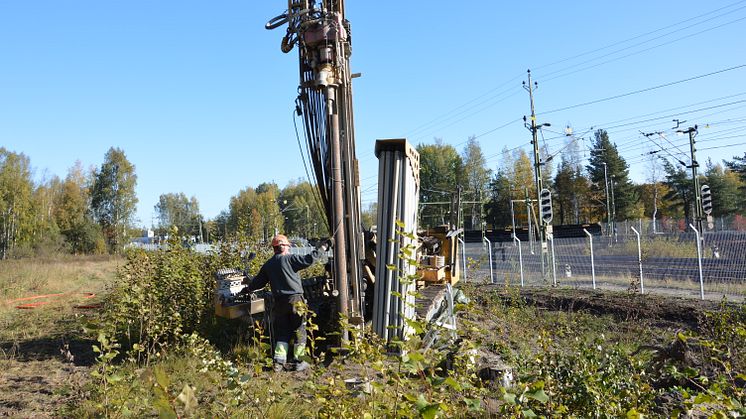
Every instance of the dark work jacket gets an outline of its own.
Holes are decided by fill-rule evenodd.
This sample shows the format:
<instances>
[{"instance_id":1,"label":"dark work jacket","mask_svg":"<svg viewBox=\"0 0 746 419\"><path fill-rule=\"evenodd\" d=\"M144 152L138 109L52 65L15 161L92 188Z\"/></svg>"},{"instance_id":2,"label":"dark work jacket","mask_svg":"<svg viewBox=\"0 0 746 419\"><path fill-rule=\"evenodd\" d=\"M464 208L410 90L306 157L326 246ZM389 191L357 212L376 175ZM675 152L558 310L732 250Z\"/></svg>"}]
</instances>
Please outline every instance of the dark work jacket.
<instances>
[{"instance_id":1,"label":"dark work jacket","mask_svg":"<svg viewBox=\"0 0 746 419\"><path fill-rule=\"evenodd\" d=\"M261 268L259 272L249 284L249 290L252 291L263 288L269 282L274 297L283 297L304 294L303 290L299 271L310 266L321 258L323 254L315 248L312 253L306 255L278 254L273 255Z\"/></svg>"}]
</instances>

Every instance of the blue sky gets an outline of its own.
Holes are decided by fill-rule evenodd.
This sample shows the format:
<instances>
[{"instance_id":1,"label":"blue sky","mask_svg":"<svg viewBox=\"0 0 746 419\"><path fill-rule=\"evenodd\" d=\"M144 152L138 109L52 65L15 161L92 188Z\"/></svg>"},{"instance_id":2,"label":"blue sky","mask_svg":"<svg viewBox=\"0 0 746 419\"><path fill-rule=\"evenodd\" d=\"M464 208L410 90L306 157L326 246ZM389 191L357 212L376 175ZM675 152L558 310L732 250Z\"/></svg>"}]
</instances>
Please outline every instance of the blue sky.
<instances>
[{"instance_id":1,"label":"blue sky","mask_svg":"<svg viewBox=\"0 0 746 419\"><path fill-rule=\"evenodd\" d=\"M519 119L529 113L528 94L520 87L529 67L540 88L534 93L538 119L553 125L543 134L551 153L563 148L562 128L569 124L577 134L604 127L630 163L633 180L645 179L642 153L662 147L675 156L689 144L671 131L673 117L688 121L684 125L700 124L698 160L721 160L744 154L746 138L746 1L513 2L509 4L472 0L457 2L347 1L347 16L353 28L352 70L363 74L354 83L354 105L364 204L374 199L377 163L371 151L377 138L406 137L414 143L430 143L436 137L461 149L469 136L476 135L492 169L497 169L502 148L527 147L531 136ZM63 177L78 159L86 166L99 166L110 146L122 148L137 170L140 225L149 225L160 193L181 193L198 198L204 216L215 217L239 190L270 180L284 186L291 180L305 177L291 117L298 83L296 51L284 55L278 48L285 28L267 32L263 25L286 8L286 1L163 1L0 0L0 146L29 155L37 180L54 175ZM666 131L653 145L638 131Z\"/></svg>"}]
</instances>

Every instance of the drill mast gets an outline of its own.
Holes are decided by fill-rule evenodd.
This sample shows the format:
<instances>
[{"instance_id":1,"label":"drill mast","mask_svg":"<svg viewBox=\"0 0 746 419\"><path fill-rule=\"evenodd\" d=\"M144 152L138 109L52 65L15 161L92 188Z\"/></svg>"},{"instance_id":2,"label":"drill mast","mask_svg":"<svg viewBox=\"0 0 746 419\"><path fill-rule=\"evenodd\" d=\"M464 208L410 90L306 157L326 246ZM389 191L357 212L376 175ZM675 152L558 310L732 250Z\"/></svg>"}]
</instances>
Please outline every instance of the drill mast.
<instances>
[{"instance_id":1,"label":"drill mast","mask_svg":"<svg viewBox=\"0 0 746 419\"><path fill-rule=\"evenodd\" d=\"M281 43L281 50L288 54L294 47L298 50L300 82L296 102L296 112L303 116L304 132L319 193L326 212L328 223L334 242L332 271L339 311L354 323L362 319L363 296L362 289L362 266L361 261L364 257L362 227L360 216L360 188L358 162L355 152L351 78L349 59L351 52L351 38L349 22L345 18L343 0L289 0L287 10L267 23L266 28L271 29L287 24L287 31Z\"/></svg>"}]
</instances>

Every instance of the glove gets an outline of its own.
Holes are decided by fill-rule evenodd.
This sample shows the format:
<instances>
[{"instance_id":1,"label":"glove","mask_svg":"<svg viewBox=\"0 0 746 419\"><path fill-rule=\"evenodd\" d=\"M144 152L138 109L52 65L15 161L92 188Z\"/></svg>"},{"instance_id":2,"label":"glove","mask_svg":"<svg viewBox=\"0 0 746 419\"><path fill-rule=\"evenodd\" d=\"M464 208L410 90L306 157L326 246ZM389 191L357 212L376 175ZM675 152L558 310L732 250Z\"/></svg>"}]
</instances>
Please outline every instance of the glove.
<instances>
[{"instance_id":1,"label":"glove","mask_svg":"<svg viewBox=\"0 0 746 419\"><path fill-rule=\"evenodd\" d=\"M316 248L324 252L328 251L329 249L333 247L333 239L331 238L327 238L321 240L317 243Z\"/></svg>"}]
</instances>

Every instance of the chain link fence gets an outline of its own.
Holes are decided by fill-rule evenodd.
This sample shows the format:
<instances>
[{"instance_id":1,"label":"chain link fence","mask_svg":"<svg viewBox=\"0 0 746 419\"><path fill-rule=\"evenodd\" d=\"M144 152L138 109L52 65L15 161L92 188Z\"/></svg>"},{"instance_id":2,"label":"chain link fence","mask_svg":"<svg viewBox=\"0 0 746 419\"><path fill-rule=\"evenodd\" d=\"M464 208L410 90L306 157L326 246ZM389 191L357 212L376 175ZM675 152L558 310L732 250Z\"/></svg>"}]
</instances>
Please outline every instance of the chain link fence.
<instances>
[{"instance_id":1,"label":"chain link fence","mask_svg":"<svg viewBox=\"0 0 746 419\"><path fill-rule=\"evenodd\" d=\"M655 226L650 220L639 220L616 223L615 229L600 228L601 234L589 234L578 228L583 237L567 237L548 240L544 251L539 240L498 241L466 244L467 280L521 286L564 286L578 288L590 288L671 295L696 298L717 299L725 297L730 300L741 301L746 297L746 231L739 225L729 224L724 220L718 220L714 229L705 231L697 247L697 234L690 226L685 232L680 229L681 222L661 223L660 219ZM492 249L492 268L490 271L489 245Z\"/></svg>"}]
</instances>

